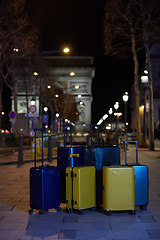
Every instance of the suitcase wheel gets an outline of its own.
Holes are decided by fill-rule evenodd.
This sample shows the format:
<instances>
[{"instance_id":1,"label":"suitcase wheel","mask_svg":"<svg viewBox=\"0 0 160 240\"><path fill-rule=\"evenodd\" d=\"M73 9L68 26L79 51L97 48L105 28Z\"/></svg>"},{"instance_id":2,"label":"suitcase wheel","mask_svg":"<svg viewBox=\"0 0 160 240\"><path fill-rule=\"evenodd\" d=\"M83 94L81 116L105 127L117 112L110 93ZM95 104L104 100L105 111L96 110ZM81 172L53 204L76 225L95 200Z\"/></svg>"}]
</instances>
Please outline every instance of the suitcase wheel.
<instances>
[{"instance_id":1,"label":"suitcase wheel","mask_svg":"<svg viewBox=\"0 0 160 240\"><path fill-rule=\"evenodd\" d=\"M91 209L92 211L96 211L96 207L92 207Z\"/></svg>"},{"instance_id":2,"label":"suitcase wheel","mask_svg":"<svg viewBox=\"0 0 160 240\"><path fill-rule=\"evenodd\" d=\"M143 210L145 212L147 208L147 205L143 205L139 207L142 209L140 210Z\"/></svg>"},{"instance_id":3,"label":"suitcase wheel","mask_svg":"<svg viewBox=\"0 0 160 240\"><path fill-rule=\"evenodd\" d=\"M107 215L108 216L112 215L112 211L108 210L110 211L105 211L105 212Z\"/></svg>"},{"instance_id":4,"label":"suitcase wheel","mask_svg":"<svg viewBox=\"0 0 160 240\"><path fill-rule=\"evenodd\" d=\"M83 214L83 210L79 210L79 213L82 214Z\"/></svg>"},{"instance_id":5,"label":"suitcase wheel","mask_svg":"<svg viewBox=\"0 0 160 240\"><path fill-rule=\"evenodd\" d=\"M59 207L55 209L58 211L61 211L61 207Z\"/></svg>"},{"instance_id":6,"label":"suitcase wheel","mask_svg":"<svg viewBox=\"0 0 160 240\"><path fill-rule=\"evenodd\" d=\"M29 214L33 214L33 209L29 209L28 212Z\"/></svg>"},{"instance_id":7,"label":"suitcase wheel","mask_svg":"<svg viewBox=\"0 0 160 240\"><path fill-rule=\"evenodd\" d=\"M44 214L44 210L40 210L39 213L40 214Z\"/></svg>"},{"instance_id":8,"label":"suitcase wheel","mask_svg":"<svg viewBox=\"0 0 160 240\"><path fill-rule=\"evenodd\" d=\"M72 209L68 208L67 209L67 213L72 213Z\"/></svg>"},{"instance_id":9,"label":"suitcase wheel","mask_svg":"<svg viewBox=\"0 0 160 240\"><path fill-rule=\"evenodd\" d=\"M129 214L134 215L136 215L136 211L134 210L129 210L129 212L128 210Z\"/></svg>"}]
</instances>

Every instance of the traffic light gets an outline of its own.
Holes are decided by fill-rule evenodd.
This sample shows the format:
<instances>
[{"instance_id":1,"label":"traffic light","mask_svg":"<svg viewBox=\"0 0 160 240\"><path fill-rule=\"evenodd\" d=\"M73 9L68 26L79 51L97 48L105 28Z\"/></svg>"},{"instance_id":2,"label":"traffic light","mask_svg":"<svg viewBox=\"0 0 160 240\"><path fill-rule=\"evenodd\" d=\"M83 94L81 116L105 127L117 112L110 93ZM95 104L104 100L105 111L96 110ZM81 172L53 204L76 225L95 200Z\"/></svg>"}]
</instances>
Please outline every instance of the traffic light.
<instances>
[{"instance_id":1,"label":"traffic light","mask_svg":"<svg viewBox=\"0 0 160 240\"><path fill-rule=\"evenodd\" d=\"M69 128L71 127L67 126L64 128L69 131L71 129Z\"/></svg>"}]
</instances>

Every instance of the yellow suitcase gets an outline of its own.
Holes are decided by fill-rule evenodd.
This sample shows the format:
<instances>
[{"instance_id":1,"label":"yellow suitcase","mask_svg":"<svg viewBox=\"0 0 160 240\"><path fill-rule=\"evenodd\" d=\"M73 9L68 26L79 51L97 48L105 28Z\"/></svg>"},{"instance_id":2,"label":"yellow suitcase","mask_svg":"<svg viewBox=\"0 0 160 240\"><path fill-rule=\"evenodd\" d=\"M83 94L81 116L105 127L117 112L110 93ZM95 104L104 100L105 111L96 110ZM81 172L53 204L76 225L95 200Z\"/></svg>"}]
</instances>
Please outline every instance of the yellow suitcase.
<instances>
[{"instance_id":1,"label":"yellow suitcase","mask_svg":"<svg viewBox=\"0 0 160 240\"><path fill-rule=\"evenodd\" d=\"M84 209L90 209L95 210L96 208L96 178L96 174L95 167L93 166L85 166L81 167L70 167L66 168L66 205L68 212L72 212L72 208L76 210L79 210L82 214Z\"/></svg>"},{"instance_id":2,"label":"yellow suitcase","mask_svg":"<svg viewBox=\"0 0 160 240\"><path fill-rule=\"evenodd\" d=\"M128 210L130 214L135 215L135 196L134 175L134 167L122 166L112 166L110 167L103 167L103 208L106 212L108 216L109 215L114 211L121 211Z\"/></svg>"}]
</instances>

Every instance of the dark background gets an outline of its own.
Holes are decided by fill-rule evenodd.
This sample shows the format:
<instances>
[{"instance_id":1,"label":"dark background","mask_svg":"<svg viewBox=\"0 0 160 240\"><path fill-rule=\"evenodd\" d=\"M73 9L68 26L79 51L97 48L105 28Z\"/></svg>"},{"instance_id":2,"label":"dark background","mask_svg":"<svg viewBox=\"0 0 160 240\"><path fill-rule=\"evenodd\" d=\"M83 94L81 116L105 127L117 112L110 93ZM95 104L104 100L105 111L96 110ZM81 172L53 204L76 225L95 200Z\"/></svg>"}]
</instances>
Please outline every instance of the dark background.
<instances>
[{"instance_id":1,"label":"dark background","mask_svg":"<svg viewBox=\"0 0 160 240\"><path fill-rule=\"evenodd\" d=\"M124 105L122 100L122 96L125 91L131 92L131 87L133 83L133 59L121 60L117 60L104 55L103 32L104 6L104 1L88 0L74 1L76 0L44 0L46 1L38 0L27 0L26 5L26 10L32 26L38 28L40 35L39 39L40 41L40 50L43 51L57 50L62 49L67 46L71 49L70 55L77 56L93 56L94 60L95 76L93 80L92 89L93 98L92 107L92 123L97 123L100 118L106 113L108 113L109 108L113 106L116 101L120 102L120 111L124 112ZM130 110L131 98L129 95L128 109ZM130 112L128 111L128 116Z\"/></svg>"}]
</instances>

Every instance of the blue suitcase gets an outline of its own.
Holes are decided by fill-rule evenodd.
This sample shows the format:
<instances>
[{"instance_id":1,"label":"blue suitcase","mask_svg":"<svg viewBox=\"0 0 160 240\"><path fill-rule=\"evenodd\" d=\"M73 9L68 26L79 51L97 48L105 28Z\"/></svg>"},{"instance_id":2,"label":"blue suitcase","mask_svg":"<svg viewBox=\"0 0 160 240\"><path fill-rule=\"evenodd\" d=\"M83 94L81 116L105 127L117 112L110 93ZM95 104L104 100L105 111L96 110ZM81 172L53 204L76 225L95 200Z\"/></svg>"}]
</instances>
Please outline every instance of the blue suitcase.
<instances>
[{"instance_id":1,"label":"blue suitcase","mask_svg":"<svg viewBox=\"0 0 160 240\"><path fill-rule=\"evenodd\" d=\"M70 160L71 161L72 161L72 166L82 165L83 163L83 150L84 146L73 146L72 143L72 125L68 124L65 124L63 128L64 128L64 147L58 147L57 150L57 165L60 169L60 181L61 203L66 203L66 179L65 172L67 167L71 166ZM70 127L70 145L68 146L66 146L65 141L65 127L68 126ZM70 155L71 155L75 156L70 159ZM77 156L78 153L78 158Z\"/></svg>"},{"instance_id":2,"label":"blue suitcase","mask_svg":"<svg viewBox=\"0 0 160 240\"><path fill-rule=\"evenodd\" d=\"M108 147L102 146L103 147L98 146L99 144L98 138L99 136L99 130L98 132L99 125L93 124L91 126L90 137L91 135L91 146L89 147L85 147L84 150L84 165L93 166L95 166L96 170L96 203L98 204L102 204L102 192L103 194L102 185L102 172L103 166L119 165L120 163L120 148L117 146ZM95 126L97 127L97 146L93 147L92 144L92 127Z\"/></svg>"},{"instance_id":3,"label":"blue suitcase","mask_svg":"<svg viewBox=\"0 0 160 240\"><path fill-rule=\"evenodd\" d=\"M140 165L138 162L138 141L125 141L125 165L133 166L134 167L135 181L135 206L140 206L140 208L144 211L145 211L149 202L149 189L148 172L148 167L144 165ZM136 145L136 163L127 163L127 144L129 143L135 143Z\"/></svg>"},{"instance_id":4,"label":"blue suitcase","mask_svg":"<svg viewBox=\"0 0 160 240\"><path fill-rule=\"evenodd\" d=\"M35 160L34 162L35 166L31 168L30 169L30 204L31 210L30 208L29 213L33 213L33 209L40 210L39 213L42 214L46 210L54 208L58 210L60 210L60 171L59 167L56 167L47 165L43 165L43 145L42 148L42 166L37 167L36 164L36 145L35 147ZM36 138L36 132L38 131L42 131L42 145L43 143L43 129L34 129L35 133L35 138ZM36 143L36 139L35 139L35 143Z\"/></svg>"}]
</instances>

